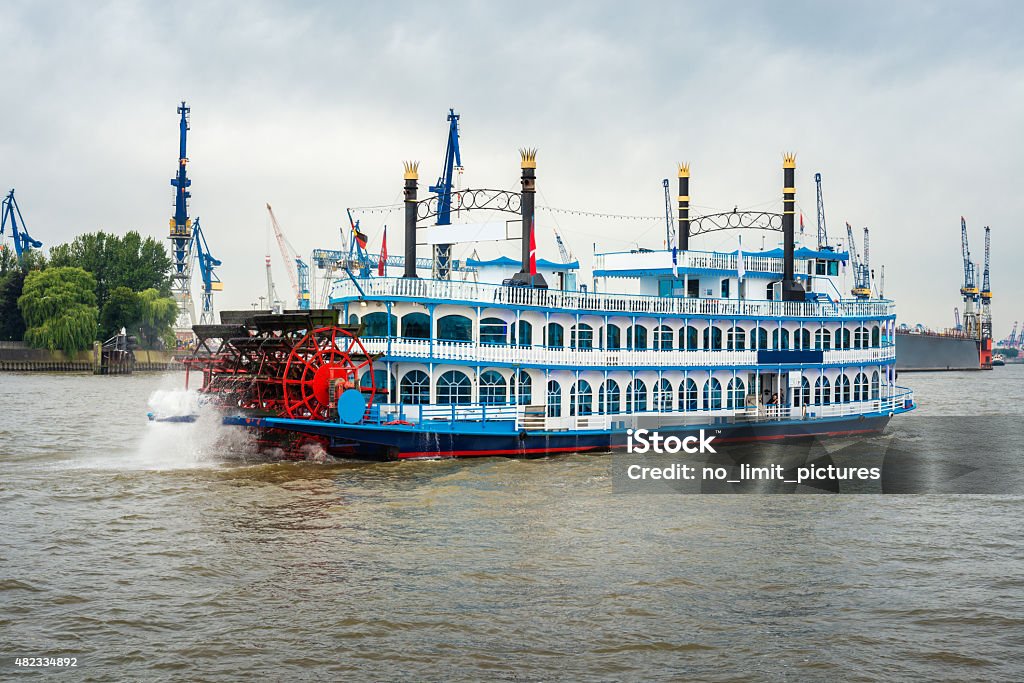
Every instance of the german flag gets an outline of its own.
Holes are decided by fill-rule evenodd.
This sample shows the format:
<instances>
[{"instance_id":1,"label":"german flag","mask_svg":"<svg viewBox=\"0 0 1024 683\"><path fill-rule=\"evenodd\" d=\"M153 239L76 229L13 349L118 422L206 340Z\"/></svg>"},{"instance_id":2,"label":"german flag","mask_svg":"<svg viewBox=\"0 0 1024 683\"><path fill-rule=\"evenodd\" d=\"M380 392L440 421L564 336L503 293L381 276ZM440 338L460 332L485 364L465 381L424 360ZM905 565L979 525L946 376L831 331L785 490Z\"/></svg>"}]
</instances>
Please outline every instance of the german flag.
<instances>
[{"instance_id":1,"label":"german flag","mask_svg":"<svg viewBox=\"0 0 1024 683\"><path fill-rule=\"evenodd\" d=\"M356 241L360 248L365 250L367 246L368 242L368 237L360 230L359 226L358 221L353 225L353 234Z\"/></svg>"}]
</instances>

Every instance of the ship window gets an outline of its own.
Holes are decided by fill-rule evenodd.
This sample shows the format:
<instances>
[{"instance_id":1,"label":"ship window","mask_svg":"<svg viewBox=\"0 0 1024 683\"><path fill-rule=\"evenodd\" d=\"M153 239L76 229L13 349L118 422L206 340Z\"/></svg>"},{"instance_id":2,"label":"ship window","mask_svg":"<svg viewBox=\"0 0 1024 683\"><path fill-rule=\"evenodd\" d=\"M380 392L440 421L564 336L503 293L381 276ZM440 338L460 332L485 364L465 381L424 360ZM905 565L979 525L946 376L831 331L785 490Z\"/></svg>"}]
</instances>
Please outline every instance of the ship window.
<instances>
[{"instance_id":1,"label":"ship window","mask_svg":"<svg viewBox=\"0 0 1024 683\"><path fill-rule=\"evenodd\" d=\"M371 376L376 394L383 394L383 402L389 402L394 389L394 376L389 376L387 370L374 370L372 374L368 372L364 372L360 380L360 387L369 389L371 385Z\"/></svg>"},{"instance_id":2,"label":"ship window","mask_svg":"<svg viewBox=\"0 0 1024 683\"><path fill-rule=\"evenodd\" d=\"M826 377L822 376L815 381L815 390L814 401L815 405L829 405L831 402L831 394L829 381Z\"/></svg>"},{"instance_id":3,"label":"ship window","mask_svg":"<svg viewBox=\"0 0 1024 683\"><path fill-rule=\"evenodd\" d=\"M647 411L647 390L646 385L641 379L634 379L632 383L627 386L626 395L626 413L641 412Z\"/></svg>"},{"instance_id":4,"label":"ship window","mask_svg":"<svg viewBox=\"0 0 1024 683\"><path fill-rule=\"evenodd\" d=\"M401 336L405 338L430 339L430 323L429 316L424 313L415 312L403 316L401 320Z\"/></svg>"},{"instance_id":5,"label":"ship window","mask_svg":"<svg viewBox=\"0 0 1024 683\"><path fill-rule=\"evenodd\" d=\"M871 400L878 400L880 396L880 390L879 375L878 371L873 371L871 378Z\"/></svg>"},{"instance_id":6,"label":"ship window","mask_svg":"<svg viewBox=\"0 0 1024 683\"><path fill-rule=\"evenodd\" d=\"M700 283L699 279L688 279L687 292L686 296L690 298L699 298L700 294Z\"/></svg>"},{"instance_id":7,"label":"ship window","mask_svg":"<svg viewBox=\"0 0 1024 683\"><path fill-rule=\"evenodd\" d=\"M854 379L853 390L853 401L863 401L868 399L868 378L862 373L858 373Z\"/></svg>"},{"instance_id":8,"label":"ship window","mask_svg":"<svg viewBox=\"0 0 1024 683\"><path fill-rule=\"evenodd\" d=\"M750 350L767 349L768 347L768 331L764 328L759 327L750 330Z\"/></svg>"},{"instance_id":9,"label":"ship window","mask_svg":"<svg viewBox=\"0 0 1024 683\"><path fill-rule=\"evenodd\" d=\"M480 403L487 404L505 404L507 401L507 390L505 378L499 372L492 370L484 371L480 376Z\"/></svg>"},{"instance_id":10,"label":"ship window","mask_svg":"<svg viewBox=\"0 0 1024 683\"><path fill-rule=\"evenodd\" d=\"M828 275L833 276L838 276L839 272L839 262L834 260L828 262Z\"/></svg>"},{"instance_id":11,"label":"ship window","mask_svg":"<svg viewBox=\"0 0 1024 683\"><path fill-rule=\"evenodd\" d=\"M822 328L815 331L815 350L830 350L831 346L831 331Z\"/></svg>"},{"instance_id":12,"label":"ship window","mask_svg":"<svg viewBox=\"0 0 1024 683\"><path fill-rule=\"evenodd\" d=\"M438 333L437 337L439 340L456 341L472 341L472 322L468 317L460 315L448 315L440 318L437 322Z\"/></svg>"},{"instance_id":13,"label":"ship window","mask_svg":"<svg viewBox=\"0 0 1024 683\"><path fill-rule=\"evenodd\" d=\"M694 350L699 348L698 341L698 331L696 327L688 325L685 329L685 339L683 329L680 330L680 348L687 350Z\"/></svg>"},{"instance_id":14,"label":"ship window","mask_svg":"<svg viewBox=\"0 0 1024 683\"><path fill-rule=\"evenodd\" d=\"M703 348L711 350L722 350L722 332L720 328L715 327L704 328L703 335Z\"/></svg>"},{"instance_id":15,"label":"ship window","mask_svg":"<svg viewBox=\"0 0 1024 683\"><path fill-rule=\"evenodd\" d=\"M561 417L561 388L559 383L554 380L549 380L547 387L547 417Z\"/></svg>"},{"instance_id":16,"label":"ship window","mask_svg":"<svg viewBox=\"0 0 1024 683\"><path fill-rule=\"evenodd\" d=\"M390 332L397 329L397 317L393 315L389 315L385 312L374 312L363 316L362 321L364 326L362 336L368 338L380 338L389 336Z\"/></svg>"},{"instance_id":17,"label":"ship window","mask_svg":"<svg viewBox=\"0 0 1024 683\"><path fill-rule=\"evenodd\" d=\"M469 404L472 399L471 381L465 373L453 370L443 373L437 381L437 404Z\"/></svg>"},{"instance_id":18,"label":"ship window","mask_svg":"<svg viewBox=\"0 0 1024 683\"><path fill-rule=\"evenodd\" d=\"M680 386L679 391L679 401L680 409L688 411L696 411L698 408L698 392L696 382L692 379L687 378Z\"/></svg>"},{"instance_id":19,"label":"ship window","mask_svg":"<svg viewBox=\"0 0 1024 683\"><path fill-rule=\"evenodd\" d=\"M732 350L741 351L745 350L745 333L743 329L735 326L730 328L727 333L727 349Z\"/></svg>"},{"instance_id":20,"label":"ship window","mask_svg":"<svg viewBox=\"0 0 1024 683\"><path fill-rule=\"evenodd\" d=\"M608 380L600 387L599 394L599 412L603 414L615 414L620 412L620 389L618 384L613 380Z\"/></svg>"},{"instance_id":21,"label":"ship window","mask_svg":"<svg viewBox=\"0 0 1024 683\"><path fill-rule=\"evenodd\" d=\"M532 324L528 321L524 320L520 320L518 324L518 346L532 346Z\"/></svg>"},{"instance_id":22,"label":"ship window","mask_svg":"<svg viewBox=\"0 0 1024 683\"><path fill-rule=\"evenodd\" d=\"M850 331L845 328L838 330L837 329L836 349L850 349L851 347Z\"/></svg>"},{"instance_id":23,"label":"ship window","mask_svg":"<svg viewBox=\"0 0 1024 683\"><path fill-rule=\"evenodd\" d=\"M770 301L770 300L774 300L774 283L769 283L766 287L766 299Z\"/></svg>"},{"instance_id":24,"label":"ship window","mask_svg":"<svg viewBox=\"0 0 1024 683\"><path fill-rule=\"evenodd\" d=\"M654 329L654 349L659 350L672 350L674 335L673 330L667 325L660 325Z\"/></svg>"},{"instance_id":25,"label":"ship window","mask_svg":"<svg viewBox=\"0 0 1024 683\"><path fill-rule=\"evenodd\" d=\"M794 405L799 406L805 406L810 404L811 400L811 389L809 381L806 377L801 377L800 387L794 396Z\"/></svg>"},{"instance_id":26,"label":"ship window","mask_svg":"<svg viewBox=\"0 0 1024 683\"><path fill-rule=\"evenodd\" d=\"M558 323L549 323L547 327L547 347L552 348L562 348L564 345L564 329L562 325Z\"/></svg>"},{"instance_id":27,"label":"ship window","mask_svg":"<svg viewBox=\"0 0 1024 683\"><path fill-rule=\"evenodd\" d=\"M873 326L871 332L871 345L874 347L880 347L880 330L879 326Z\"/></svg>"},{"instance_id":28,"label":"ship window","mask_svg":"<svg viewBox=\"0 0 1024 683\"><path fill-rule=\"evenodd\" d=\"M851 396L851 387L849 378L844 374L840 374L837 378L835 386L835 398L837 403L846 403L850 402Z\"/></svg>"},{"instance_id":29,"label":"ship window","mask_svg":"<svg viewBox=\"0 0 1024 683\"><path fill-rule=\"evenodd\" d=\"M736 377L729 381L727 389L727 408L732 409L740 409L744 407L745 403L745 384L741 378Z\"/></svg>"},{"instance_id":30,"label":"ship window","mask_svg":"<svg viewBox=\"0 0 1024 683\"><path fill-rule=\"evenodd\" d=\"M719 380L715 378L711 378L704 386L703 395L703 401L706 410L718 410L722 408L722 389Z\"/></svg>"},{"instance_id":31,"label":"ship window","mask_svg":"<svg viewBox=\"0 0 1024 683\"><path fill-rule=\"evenodd\" d=\"M776 350L789 350L789 331L784 328L778 328L772 331L773 345Z\"/></svg>"},{"instance_id":32,"label":"ship window","mask_svg":"<svg viewBox=\"0 0 1024 683\"><path fill-rule=\"evenodd\" d=\"M866 348L869 343L869 334L867 328L859 327L855 329L853 337L853 348L857 349Z\"/></svg>"},{"instance_id":33,"label":"ship window","mask_svg":"<svg viewBox=\"0 0 1024 683\"><path fill-rule=\"evenodd\" d=\"M610 324L606 328L606 348L609 350L617 350L621 348L620 335L620 329L618 325Z\"/></svg>"},{"instance_id":34,"label":"ship window","mask_svg":"<svg viewBox=\"0 0 1024 683\"><path fill-rule=\"evenodd\" d=\"M529 405L532 401L532 378L526 371L520 371L517 378L518 384L518 403L521 405Z\"/></svg>"},{"instance_id":35,"label":"ship window","mask_svg":"<svg viewBox=\"0 0 1024 683\"><path fill-rule=\"evenodd\" d=\"M794 348L798 349L807 350L811 349L811 337L809 329L804 328L794 332Z\"/></svg>"},{"instance_id":36,"label":"ship window","mask_svg":"<svg viewBox=\"0 0 1024 683\"><path fill-rule=\"evenodd\" d=\"M662 378L654 385L652 398L653 400L653 410L660 412L671 412L673 407L673 391L671 383L668 379Z\"/></svg>"},{"instance_id":37,"label":"ship window","mask_svg":"<svg viewBox=\"0 0 1024 683\"><path fill-rule=\"evenodd\" d=\"M728 299L730 295L730 279L721 279L721 298Z\"/></svg>"},{"instance_id":38,"label":"ship window","mask_svg":"<svg viewBox=\"0 0 1024 683\"><path fill-rule=\"evenodd\" d=\"M349 317L349 324L352 325L357 325L358 323L358 315L352 313Z\"/></svg>"},{"instance_id":39,"label":"ship window","mask_svg":"<svg viewBox=\"0 0 1024 683\"><path fill-rule=\"evenodd\" d=\"M583 416L593 414L593 395L591 385L585 380L578 380L576 384L572 386L570 393L570 407L571 415L578 415Z\"/></svg>"},{"instance_id":40,"label":"ship window","mask_svg":"<svg viewBox=\"0 0 1024 683\"><path fill-rule=\"evenodd\" d=\"M429 377L425 372L418 370L414 370L405 374L402 379L400 385L400 395L402 403L417 405L430 403L430 392Z\"/></svg>"},{"instance_id":41,"label":"ship window","mask_svg":"<svg viewBox=\"0 0 1024 683\"><path fill-rule=\"evenodd\" d=\"M573 348L582 349L592 349L594 336L592 326L584 323L579 323L572 328L571 333L571 344Z\"/></svg>"},{"instance_id":42,"label":"ship window","mask_svg":"<svg viewBox=\"0 0 1024 683\"><path fill-rule=\"evenodd\" d=\"M491 317L481 320L480 327L480 341L482 344L505 345L507 342L507 334L508 324L504 321L498 318Z\"/></svg>"},{"instance_id":43,"label":"ship window","mask_svg":"<svg viewBox=\"0 0 1024 683\"><path fill-rule=\"evenodd\" d=\"M816 260L815 265L815 275L827 275L827 262L823 260Z\"/></svg>"},{"instance_id":44,"label":"ship window","mask_svg":"<svg viewBox=\"0 0 1024 683\"><path fill-rule=\"evenodd\" d=\"M627 328L627 349L643 350L647 350L647 328L641 325L637 325Z\"/></svg>"}]
</instances>

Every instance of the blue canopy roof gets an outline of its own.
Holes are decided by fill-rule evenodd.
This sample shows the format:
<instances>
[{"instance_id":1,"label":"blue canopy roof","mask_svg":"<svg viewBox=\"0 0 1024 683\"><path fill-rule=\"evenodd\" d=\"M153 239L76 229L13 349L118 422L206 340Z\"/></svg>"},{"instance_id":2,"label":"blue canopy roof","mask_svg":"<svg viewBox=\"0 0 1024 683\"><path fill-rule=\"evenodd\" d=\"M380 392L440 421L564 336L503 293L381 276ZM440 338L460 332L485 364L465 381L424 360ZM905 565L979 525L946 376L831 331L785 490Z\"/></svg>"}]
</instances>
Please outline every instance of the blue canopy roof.
<instances>
[{"instance_id":1,"label":"blue canopy roof","mask_svg":"<svg viewBox=\"0 0 1024 683\"><path fill-rule=\"evenodd\" d=\"M520 261L506 256L502 256L494 259L484 260L470 258L466 260L466 265L472 267L499 266L520 266ZM537 267L541 268L557 270L575 270L579 269L579 264L578 259L568 263L559 263L543 259L537 259Z\"/></svg>"},{"instance_id":2,"label":"blue canopy roof","mask_svg":"<svg viewBox=\"0 0 1024 683\"><path fill-rule=\"evenodd\" d=\"M830 259L834 260L847 261L849 257L846 251L841 252L829 250L813 250L806 247L802 247L794 250L794 257L798 259ZM781 247L766 251L743 251L744 256L760 256L776 258L784 258L784 251ZM729 254L737 254L739 250L734 250Z\"/></svg>"}]
</instances>

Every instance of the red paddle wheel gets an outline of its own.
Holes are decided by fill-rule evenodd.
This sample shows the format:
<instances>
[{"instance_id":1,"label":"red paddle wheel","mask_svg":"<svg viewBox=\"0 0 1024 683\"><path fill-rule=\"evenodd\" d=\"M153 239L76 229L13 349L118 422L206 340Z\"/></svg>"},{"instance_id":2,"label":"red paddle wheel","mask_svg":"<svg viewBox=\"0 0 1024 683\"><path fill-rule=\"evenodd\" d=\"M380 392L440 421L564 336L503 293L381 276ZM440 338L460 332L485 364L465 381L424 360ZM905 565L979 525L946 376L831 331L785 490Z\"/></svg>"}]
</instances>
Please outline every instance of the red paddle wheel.
<instances>
[{"instance_id":1,"label":"red paddle wheel","mask_svg":"<svg viewBox=\"0 0 1024 683\"><path fill-rule=\"evenodd\" d=\"M349 389L358 389L367 396L367 410L372 403L376 390L371 358L357 336L348 330L337 326L312 329L293 346L284 366L281 381L283 388L283 411L289 418L298 419L325 420L333 419L333 407L341 393ZM360 377L365 377L369 386L360 384Z\"/></svg>"}]
</instances>

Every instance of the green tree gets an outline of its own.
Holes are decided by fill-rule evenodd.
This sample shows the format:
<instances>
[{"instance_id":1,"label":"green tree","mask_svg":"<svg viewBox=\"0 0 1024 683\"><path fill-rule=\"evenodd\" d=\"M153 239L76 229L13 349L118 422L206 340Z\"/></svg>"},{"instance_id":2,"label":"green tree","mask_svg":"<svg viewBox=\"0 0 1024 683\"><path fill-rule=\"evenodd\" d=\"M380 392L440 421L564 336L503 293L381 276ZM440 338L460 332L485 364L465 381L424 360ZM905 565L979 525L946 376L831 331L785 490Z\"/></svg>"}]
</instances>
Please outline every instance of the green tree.
<instances>
[{"instance_id":1,"label":"green tree","mask_svg":"<svg viewBox=\"0 0 1024 683\"><path fill-rule=\"evenodd\" d=\"M119 286L112 290L106 302L101 310L100 319L101 337L105 339L118 334L121 328L127 328L130 332L139 321L141 316L141 303L139 294L124 286Z\"/></svg>"},{"instance_id":2,"label":"green tree","mask_svg":"<svg viewBox=\"0 0 1024 683\"><path fill-rule=\"evenodd\" d=\"M131 231L121 237L101 232L81 234L71 242L53 247L50 251L50 262L52 266L81 268L95 275L97 304L102 310L113 290L122 286L137 291L153 288L165 297L170 294L170 272L172 263L163 243L151 237L143 238L137 231Z\"/></svg>"},{"instance_id":3,"label":"green tree","mask_svg":"<svg viewBox=\"0 0 1024 683\"><path fill-rule=\"evenodd\" d=\"M40 269L45 266L46 260L41 251L32 250L25 253L20 264L17 258L14 249L3 243L0 247L0 341L22 341L25 331L25 324L18 306L18 299L21 295L26 274L29 270Z\"/></svg>"},{"instance_id":4,"label":"green tree","mask_svg":"<svg viewBox=\"0 0 1024 683\"><path fill-rule=\"evenodd\" d=\"M22 294L18 300L18 305L26 325L25 340L30 346L73 352L89 348L96 337L98 313L95 291L96 281L92 275L81 268L63 267L52 268L30 272L25 278Z\"/></svg>"},{"instance_id":5,"label":"green tree","mask_svg":"<svg viewBox=\"0 0 1024 683\"><path fill-rule=\"evenodd\" d=\"M174 335L172 327L177 317L177 304L173 298L162 296L156 289L150 288L139 293L140 314L138 325L144 345L150 348L155 347L160 340L169 347L174 347Z\"/></svg>"}]
</instances>

